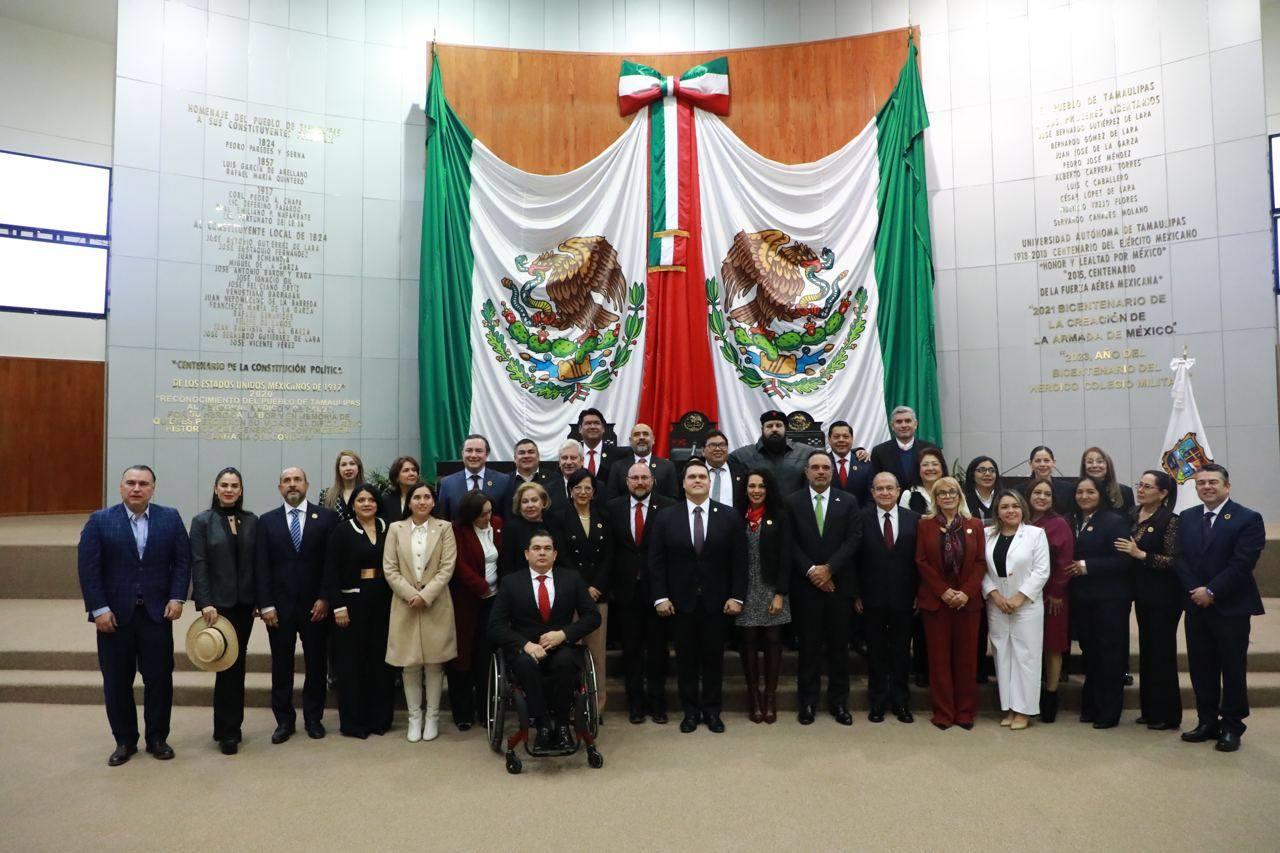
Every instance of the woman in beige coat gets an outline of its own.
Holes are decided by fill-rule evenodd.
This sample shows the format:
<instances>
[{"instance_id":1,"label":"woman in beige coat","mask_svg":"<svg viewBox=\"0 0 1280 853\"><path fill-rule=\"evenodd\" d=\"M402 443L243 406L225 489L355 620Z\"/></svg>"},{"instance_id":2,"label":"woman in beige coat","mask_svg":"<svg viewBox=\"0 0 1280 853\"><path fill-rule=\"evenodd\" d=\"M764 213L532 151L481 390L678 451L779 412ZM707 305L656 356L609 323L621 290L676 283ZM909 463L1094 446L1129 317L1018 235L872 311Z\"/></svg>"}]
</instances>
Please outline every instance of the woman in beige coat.
<instances>
[{"instance_id":1,"label":"woman in beige coat","mask_svg":"<svg viewBox=\"0 0 1280 853\"><path fill-rule=\"evenodd\" d=\"M403 680L409 717L407 738L411 743L438 737L439 708L444 678L443 665L457 655L455 624L449 586L456 562L456 546L451 524L429 516L436 504L433 488L424 482L412 486L407 496L411 514L409 518L390 524L384 554L384 575L393 592L386 663L403 668ZM425 719L422 703L424 680L426 696Z\"/></svg>"}]
</instances>

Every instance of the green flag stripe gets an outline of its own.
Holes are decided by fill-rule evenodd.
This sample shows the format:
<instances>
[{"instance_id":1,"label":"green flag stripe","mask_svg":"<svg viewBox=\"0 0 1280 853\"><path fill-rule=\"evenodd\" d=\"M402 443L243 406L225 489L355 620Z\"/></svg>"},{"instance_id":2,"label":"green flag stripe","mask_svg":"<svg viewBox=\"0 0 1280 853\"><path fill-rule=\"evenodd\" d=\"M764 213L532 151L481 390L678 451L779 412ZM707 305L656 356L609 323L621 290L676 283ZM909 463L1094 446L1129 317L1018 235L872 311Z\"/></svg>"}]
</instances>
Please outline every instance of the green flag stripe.
<instances>
[{"instance_id":1,"label":"green flag stripe","mask_svg":"<svg viewBox=\"0 0 1280 853\"><path fill-rule=\"evenodd\" d=\"M913 41L909 44L908 56L892 95L877 115L880 180L878 192L879 223L875 247L875 272L879 291L878 329L885 367L885 401L888 412L898 405L909 405L918 413L920 437L940 445L942 437L934 332L933 274L923 135L928 120L917 64L917 51Z\"/></svg>"},{"instance_id":2,"label":"green flag stripe","mask_svg":"<svg viewBox=\"0 0 1280 853\"><path fill-rule=\"evenodd\" d=\"M649 174L651 235L666 229L666 215L665 136L665 127L663 117L663 99L660 98L649 105L650 133L650 167ZM648 243L648 266L661 265L661 240L650 237Z\"/></svg>"},{"instance_id":3,"label":"green flag stripe","mask_svg":"<svg viewBox=\"0 0 1280 853\"><path fill-rule=\"evenodd\" d=\"M470 217L469 206L472 135L446 101L438 60L434 55L427 99L427 157L422 220L419 306L419 420L421 432L422 476L434 483L437 460L454 458L468 430L471 406L471 366L470 319L474 258L470 240Z\"/></svg>"}]
</instances>

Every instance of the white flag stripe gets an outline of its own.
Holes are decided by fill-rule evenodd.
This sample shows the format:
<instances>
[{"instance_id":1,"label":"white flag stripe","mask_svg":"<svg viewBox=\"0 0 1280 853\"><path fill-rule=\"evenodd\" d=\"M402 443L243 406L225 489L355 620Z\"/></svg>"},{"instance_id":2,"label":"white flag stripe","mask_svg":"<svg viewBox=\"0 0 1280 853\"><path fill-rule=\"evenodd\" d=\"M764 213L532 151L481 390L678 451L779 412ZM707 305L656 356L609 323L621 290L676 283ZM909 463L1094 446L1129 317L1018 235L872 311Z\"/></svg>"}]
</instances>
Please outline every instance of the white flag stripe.
<instances>
[{"instance_id":1,"label":"white flag stripe","mask_svg":"<svg viewBox=\"0 0 1280 853\"><path fill-rule=\"evenodd\" d=\"M660 79L645 75L621 75L619 79L619 92L621 96L631 95L653 89L661 83Z\"/></svg>"},{"instance_id":2,"label":"white flag stripe","mask_svg":"<svg viewBox=\"0 0 1280 853\"><path fill-rule=\"evenodd\" d=\"M677 125L677 102L675 96L666 96L663 102L663 110L665 154L665 226L667 230L678 229L679 183L679 145ZM670 259L663 262L669 265Z\"/></svg>"},{"instance_id":3,"label":"white flag stripe","mask_svg":"<svg viewBox=\"0 0 1280 853\"><path fill-rule=\"evenodd\" d=\"M721 267L736 233L778 229L819 253L826 247L834 253L833 267L820 273L824 279L851 293L864 286L867 293L866 327L847 357L847 364L818 389L780 399L743 383L736 368L724 358L715 339L711 340L721 424L734 446L750 443L758 437L758 414L768 409L804 410L823 423L844 419L851 423L858 443L868 446L888 436L883 384L884 368L876 324L877 288L874 273L874 247L878 221L877 194L879 171L875 120L841 149L811 164L787 165L766 159L748 147L716 116L697 110L696 121L705 277L721 279ZM852 307L840 331L827 341L840 348L856 321Z\"/></svg>"},{"instance_id":4,"label":"white flag stripe","mask_svg":"<svg viewBox=\"0 0 1280 853\"><path fill-rule=\"evenodd\" d=\"M729 76L722 74L708 73L691 79L681 81L679 86L683 89L694 90L708 94L729 94Z\"/></svg>"},{"instance_id":5,"label":"white flag stripe","mask_svg":"<svg viewBox=\"0 0 1280 853\"><path fill-rule=\"evenodd\" d=\"M569 237L605 236L615 249L628 287L647 280L648 203L646 178L648 163L647 121L643 110L636 115L627 131L597 157L571 172L554 176L524 172L502 161L477 139L472 146L471 241L474 257L471 340L472 344L472 429L490 438L493 459L511 459L515 441L526 436L537 442L543 458L553 460L580 408L597 407L625 434L634 421L640 393L647 325L637 338L629 360L605 391L591 391L586 400L542 399L515 384L487 341L480 314L485 301L512 303L512 294L501 282L505 276L520 285L533 276L516 268L514 258L524 254L530 263L540 252L552 250ZM547 329L557 338L577 335L573 330ZM626 311L609 304L609 309L625 319ZM536 287L533 294L545 299L543 287Z\"/></svg>"},{"instance_id":6,"label":"white flag stripe","mask_svg":"<svg viewBox=\"0 0 1280 853\"><path fill-rule=\"evenodd\" d=\"M1168 470L1165 466L1166 456L1188 441L1187 436L1191 435L1198 444L1206 460L1213 460L1213 455L1197 407L1192 389L1190 371L1196 360L1178 357L1169 364L1175 375L1173 386L1171 390L1172 408L1163 444L1163 450L1155 467ZM1187 478L1177 490L1176 511L1180 512L1201 503L1194 486L1194 476Z\"/></svg>"}]
</instances>

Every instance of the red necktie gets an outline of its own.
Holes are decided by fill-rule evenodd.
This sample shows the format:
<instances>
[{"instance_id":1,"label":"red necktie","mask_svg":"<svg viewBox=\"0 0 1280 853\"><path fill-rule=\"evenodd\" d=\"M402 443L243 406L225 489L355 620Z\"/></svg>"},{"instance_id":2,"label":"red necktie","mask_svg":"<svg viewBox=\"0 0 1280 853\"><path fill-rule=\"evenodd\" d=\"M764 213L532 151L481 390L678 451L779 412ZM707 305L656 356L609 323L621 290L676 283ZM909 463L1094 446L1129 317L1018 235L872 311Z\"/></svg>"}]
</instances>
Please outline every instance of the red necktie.
<instances>
[{"instance_id":1,"label":"red necktie","mask_svg":"<svg viewBox=\"0 0 1280 853\"><path fill-rule=\"evenodd\" d=\"M847 476L846 459L839 459L839 479L842 490L847 484Z\"/></svg>"},{"instance_id":2,"label":"red necktie","mask_svg":"<svg viewBox=\"0 0 1280 853\"><path fill-rule=\"evenodd\" d=\"M634 519L634 541L637 546L642 544L644 533L644 522L643 503L637 503L635 508Z\"/></svg>"},{"instance_id":3,"label":"red necktie","mask_svg":"<svg viewBox=\"0 0 1280 853\"><path fill-rule=\"evenodd\" d=\"M894 536L890 512L885 512L884 517L883 533L886 548L892 550L894 543Z\"/></svg>"},{"instance_id":4,"label":"red necktie","mask_svg":"<svg viewBox=\"0 0 1280 853\"><path fill-rule=\"evenodd\" d=\"M594 477L596 474L596 466L595 457L596 451L592 450L588 450L589 456L588 469Z\"/></svg>"},{"instance_id":5,"label":"red necktie","mask_svg":"<svg viewBox=\"0 0 1280 853\"><path fill-rule=\"evenodd\" d=\"M549 622L551 614L551 603L549 593L546 586L547 576L545 574L536 576L540 585L538 591L538 605L542 621Z\"/></svg>"}]
</instances>

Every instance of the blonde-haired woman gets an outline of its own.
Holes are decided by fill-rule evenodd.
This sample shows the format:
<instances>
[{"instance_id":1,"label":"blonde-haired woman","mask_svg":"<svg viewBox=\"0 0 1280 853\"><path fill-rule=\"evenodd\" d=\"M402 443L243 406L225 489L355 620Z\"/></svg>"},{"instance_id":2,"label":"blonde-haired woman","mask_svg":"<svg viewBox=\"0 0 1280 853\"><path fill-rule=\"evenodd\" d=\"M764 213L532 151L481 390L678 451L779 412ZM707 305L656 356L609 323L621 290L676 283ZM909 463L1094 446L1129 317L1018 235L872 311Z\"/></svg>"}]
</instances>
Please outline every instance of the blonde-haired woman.
<instances>
[{"instance_id":1,"label":"blonde-haired woman","mask_svg":"<svg viewBox=\"0 0 1280 853\"><path fill-rule=\"evenodd\" d=\"M355 517L349 505L350 500L356 486L365 483L363 461L356 452L351 450L340 450L335 460L333 485L321 491L319 503L338 514L341 521L350 521Z\"/></svg>"},{"instance_id":2,"label":"blonde-haired woman","mask_svg":"<svg viewBox=\"0 0 1280 853\"><path fill-rule=\"evenodd\" d=\"M972 730L977 709L976 682L978 632L982 605L981 589L985 570L985 545L983 524L969 515L959 482L951 477L942 477L933 484L931 510L918 522L916 562L920 577L917 602L925 626L933 725L943 730L954 724Z\"/></svg>"},{"instance_id":3,"label":"blonde-haired woman","mask_svg":"<svg viewBox=\"0 0 1280 853\"><path fill-rule=\"evenodd\" d=\"M403 667L403 681L408 711L408 741L435 740L439 731L439 709L444 680L443 665L457 656L456 630L449 585L456 564L456 543L452 527L448 522L430 516L435 504L435 492L427 483L417 483L408 491L407 500L410 516L389 526L384 555L384 575L393 592L386 658L388 665ZM423 709L424 682L426 698L425 716Z\"/></svg>"},{"instance_id":4,"label":"blonde-haired woman","mask_svg":"<svg viewBox=\"0 0 1280 853\"><path fill-rule=\"evenodd\" d=\"M1015 730L1027 729L1030 717L1039 713L1039 695L1042 659L1044 614L1042 591L1050 575L1050 548L1044 531L1029 522L1030 511L1022 495L1014 490L1003 490L996 499L994 523L987 529L985 552L987 570L981 588L986 601L990 640L993 645L1001 708L1006 712L1001 724Z\"/></svg>"}]
</instances>

